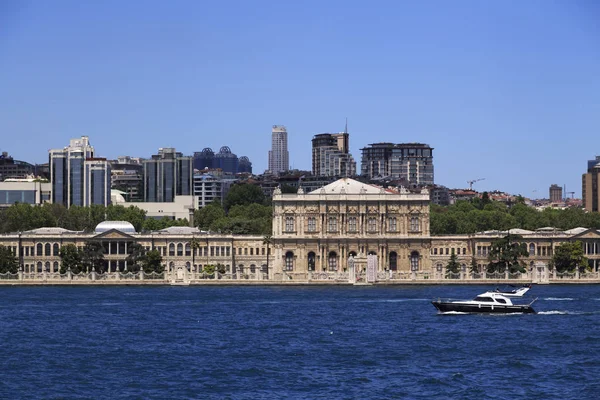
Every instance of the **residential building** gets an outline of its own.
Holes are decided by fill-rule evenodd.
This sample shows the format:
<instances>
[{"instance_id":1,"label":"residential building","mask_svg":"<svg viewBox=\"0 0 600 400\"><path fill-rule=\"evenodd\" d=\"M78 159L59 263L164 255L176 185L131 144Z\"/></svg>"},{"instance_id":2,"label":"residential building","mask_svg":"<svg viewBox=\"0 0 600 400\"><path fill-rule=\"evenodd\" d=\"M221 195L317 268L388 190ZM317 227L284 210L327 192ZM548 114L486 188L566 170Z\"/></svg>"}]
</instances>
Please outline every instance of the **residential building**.
<instances>
[{"instance_id":1,"label":"residential building","mask_svg":"<svg viewBox=\"0 0 600 400\"><path fill-rule=\"evenodd\" d=\"M143 160L142 162L144 173L144 201L149 202L170 202L174 201L175 196L187 196L192 195L193 158L188 156L184 156L173 148L160 148L157 155L152 155L151 159Z\"/></svg>"},{"instance_id":2,"label":"residential building","mask_svg":"<svg viewBox=\"0 0 600 400\"><path fill-rule=\"evenodd\" d=\"M552 184L549 189L549 198L551 203L562 203L563 201L563 193L562 187L556 184Z\"/></svg>"},{"instance_id":3,"label":"residential building","mask_svg":"<svg viewBox=\"0 0 600 400\"><path fill-rule=\"evenodd\" d=\"M136 202L143 201L144 197L144 180L142 160L139 158L135 158L127 156L121 156L116 159L118 160L111 161L111 189L118 190L121 195L129 202Z\"/></svg>"},{"instance_id":4,"label":"residential building","mask_svg":"<svg viewBox=\"0 0 600 400\"><path fill-rule=\"evenodd\" d=\"M204 174L194 174L194 181L193 194L196 201L196 208L201 208L215 201L218 201L222 203L230 188L237 180L233 175L219 177L209 173Z\"/></svg>"},{"instance_id":5,"label":"residential building","mask_svg":"<svg viewBox=\"0 0 600 400\"><path fill-rule=\"evenodd\" d=\"M289 164L288 141L286 127L281 125L273 125L272 130L272 142L271 149L268 154L268 171L274 175L279 175L288 171L289 169Z\"/></svg>"},{"instance_id":6,"label":"residential building","mask_svg":"<svg viewBox=\"0 0 600 400\"><path fill-rule=\"evenodd\" d=\"M339 133L335 134L325 133L316 135L312 140L312 175L317 176L350 177L356 175L356 163L349 151L349 133Z\"/></svg>"},{"instance_id":7,"label":"residential building","mask_svg":"<svg viewBox=\"0 0 600 400\"><path fill-rule=\"evenodd\" d=\"M405 182L407 186L419 186L434 185L433 149L429 145L420 143L406 143L402 144L384 143L374 143L362 149L361 171L361 175L369 179L384 178L399 179Z\"/></svg>"},{"instance_id":8,"label":"residential building","mask_svg":"<svg viewBox=\"0 0 600 400\"><path fill-rule=\"evenodd\" d=\"M600 211L600 188L599 184L600 170L600 156L596 156L595 160L588 160L588 165L587 172L582 175L582 200L584 209L591 212L596 212Z\"/></svg>"}]
</instances>

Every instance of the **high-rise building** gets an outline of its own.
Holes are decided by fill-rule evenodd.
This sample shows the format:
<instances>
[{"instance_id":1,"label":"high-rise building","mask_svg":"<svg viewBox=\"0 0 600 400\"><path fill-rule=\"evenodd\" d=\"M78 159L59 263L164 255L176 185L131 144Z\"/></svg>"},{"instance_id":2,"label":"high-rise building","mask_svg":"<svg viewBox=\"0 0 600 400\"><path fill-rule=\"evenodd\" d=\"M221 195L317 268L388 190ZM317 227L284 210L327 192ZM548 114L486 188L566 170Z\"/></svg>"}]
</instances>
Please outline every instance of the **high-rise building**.
<instances>
[{"instance_id":1,"label":"high-rise building","mask_svg":"<svg viewBox=\"0 0 600 400\"><path fill-rule=\"evenodd\" d=\"M269 152L268 163L268 171L272 174L277 175L289 171L289 157L288 148L287 131L284 125L274 125L272 128L272 146Z\"/></svg>"},{"instance_id":2,"label":"high-rise building","mask_svg":"<svg viewBox=\"0 0 600 400\"><path fill-rule=\"evenodd\" d=\"M549 198L551 203L560 203L564 200L563 199L562 187L556 184L552 184L549 189Z\"/></svg>"},{"instance_id":3,"label":"high-rise building","mask_svg":"<svg viewBox=\"0 0 600 400\"><path fill-rule=\"evenodd\" d=\"M316 135L312 140L312 174L315 176L351 177L356 175L356 163L349 151L349 133L339 133L335 134L325 133Z\"/></svg>"},{"instance_id":4,"label":"high-rise building","mask_svg":"<svg viewBox=\"0 0 600 400\"><path fill-rule=\"evenodd\" d=\"M111 170L110 163L104 158L87 158L84 164L85 173L84 176L84 205L89 206L93 204L108 206L111 200Z\"/></svg>"},{"instance_id":5,"label":"high-rise building","mask_svg":"<svg viewBox=\"0 0 600 400\"><path fill-rule=\"evenodd\" d=\"M376 143L362 149L361 171L361 175L371 179L386 178L403 181L411 185L421 186L434 184L433 148L426 144L418 143L406 143L402 144L384 143Z\"/></svg>"},{"instance_id":6,"label":"high-rise building","mask_svg":"<svg viewBox=\"0 0 600 400\"><path fill-rule=\"evenodd\" d=\"M78 139L71 139L69 145L63 149L54 149L49 151L49 160L51 187L51 202L63 204L67 207L74 206L81 206L93 204L101 204L106 205L110 203L110 190L94 187L90 187L100 183L104 187L106 178L102 180L98 178L101 174L110 177L110 167L105 159L94 159L94 148L90 145L88 136L83 136ZM87 162L91 163L89 170L95 178L86 179L86 166ZM103 193L102 197L97 193Z\"/></svg>"},{"instance_id":7,"label":"high-rise building","mask_svg":"<svg viewBox=\"0 0 600 400\"><path fill-rule=\"evenodd\" d=\"M583 206L586 211L595 212L600 211L600 189L599 185L600 177L600 156L596 156L595 160L588 160L587 168L587 172L582 175L582 196Z\"/></svg>"},{"instance_id":8,"label":"high-rise building","mask_svg":"<svg viewBox=\"0 0 600 400\"><path fill-rule=\"evenodd\" d=\"M187 196L192 194L193 166L193 158L188 156L183 156L181 152L176 152L174 148L160 148L157 155L152 155L151 159L143 160L142 163L144 167L144 201L149 202L173 202L176 196Z\"/></svg>"},{"instance_id":9,"label":"high-rise building","mask_svg":"<svg viewBox=\"0 0 600 400\"><path fill-rule=\"evenodd\" d=\"M237 155L233 154L228 146L223 146L215 156L215 168L220 168L224 172L230 174L236 174L238 171L238 167L239 161Z\"/></svg>"},{"instance_id":10,"label":"high-rise building","mask_svg":"<svg viewBox=\"0 0 600 400\"><path fill-rule=\"evenodd\" d=\"M193 158L193 165L194 169L201 171L206 169L210 170L216 168L214 161L215 156L213 150L207 147L200 152L195 152Z\"/></svg>"}]
</instances>

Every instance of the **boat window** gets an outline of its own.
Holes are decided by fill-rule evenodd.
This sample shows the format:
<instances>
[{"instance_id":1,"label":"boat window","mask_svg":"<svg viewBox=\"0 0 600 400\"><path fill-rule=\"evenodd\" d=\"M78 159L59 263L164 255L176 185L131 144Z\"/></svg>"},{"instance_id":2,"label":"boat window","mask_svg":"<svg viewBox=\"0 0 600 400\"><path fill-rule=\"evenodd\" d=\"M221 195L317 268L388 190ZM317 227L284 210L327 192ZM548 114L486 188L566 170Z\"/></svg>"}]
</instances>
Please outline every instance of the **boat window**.
<instances>
[{"instance_id":1,"label":"boat window","mask_svg":"<svg viewBox=\"0 0 600 400\"><path fill-rule=\"evenodd\" d=\"M501 298L496 298L496 301L499 303L506 304L506 300Z\"/></svg>"},{"instance_id":2,"label":"boat window","mask_svg":"<svg viewBox=\"0 0 600 400\"><path fill-rule=\"evenodd\" d=\"M488 297L477 296L474 300L476 301L485 302L493 302L492 298Z\"/></svg>"}]
</instances>

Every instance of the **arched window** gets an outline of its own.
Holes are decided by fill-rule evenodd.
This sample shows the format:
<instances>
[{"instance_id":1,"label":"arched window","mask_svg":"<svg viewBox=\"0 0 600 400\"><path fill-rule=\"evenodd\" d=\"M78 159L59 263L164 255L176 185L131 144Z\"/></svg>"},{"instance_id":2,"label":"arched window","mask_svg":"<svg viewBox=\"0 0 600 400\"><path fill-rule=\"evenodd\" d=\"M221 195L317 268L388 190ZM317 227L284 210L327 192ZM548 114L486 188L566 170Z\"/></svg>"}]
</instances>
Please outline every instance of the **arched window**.
<instances>
[{"instance_id":1,"label":"arched window","mask_svg":"<svg viewBox=\"0 0 600 400\"><path fill-rule=\"evenodd\" d=\"M255 264L251 264L250 267L250 273L255 273L256 271L256 266Z\"/></svg>"},{"instance_id":2,"label":"arched window","mask_svg":"<svg viewBox=\"0 0 600 400\"><path fill-rule=\"evenodd\" d=\"M368 218L368 232L373 233L375 233L377 230L377 221L375 217L372 217Z\"/></svg>"},{"instance_id":3,"label":"arched window","mask_svg":"<svg viewBox=\"0 0 600 400\"><path fill-rule=\"evenodd\" d=\"M53 271L51 272L59 272L59 264L56 260L53 264Z\"/></svg>"},{"instance_id":4,"label":"arched window","mask_svg":"<svg viewBox=\"0 0 600 400\"><path fill-rule=\"evenodd\" d=\"M50 265L51 265L49 261L48 260L45 264L45 271L48 272L50 271Z\"/></svg>"},{"instance_id":5,"label":"arched window","mask_svg":"<svg viewBox=\"0 0 600 400\"><path fill-rule=\"evenodd\" d=\"M348 218L348 231L353 233L356 232L357 232L357 218L354 216L352 216Z\"/></svg>"},{"instance_id":6,"label":"arched window","mask_svg":"<svg viewBox=\"0 0 600 400\"><path fill-rule=\"evenodd\" d=\"M417 271L419 270L419 266L420 256L418 251L412 251L410 257L411 271Z\"/></svg>"},{"instance_id":7,"label":"arched window","mask_svg":"<svg viewBox=\"0 0 600 400\"><path fill-rule=\"evenodd\" d=\"M529 255L531 256L535 255L535 245L532 243L530 243L529 246Z\"/></svg>"},{"instance_id":8,"label":"arched window","mask_svg":"<svg viewBox=\"0 0 600 400\"><path fill-rule=\"evenodd\" d=\"M420 226L419 217L417 216L411 216L410 219L410 231L413 232L419 232L420 230Z\"/></svg>"},{"instance_id":9,"label":"arched window","mask_svg":"<svg viewBox=\"0 0 600 400\"><path fill-rule=\"evenodd\" d=\"M389 217L388 222L388 228L389 232L396 232L397 230L397 221L396 217Z\"/></svg>"},{"instance_id":10,"label":"arched window","mask_svg":"<svg viewBox=\"0 0 600 400\"><path fill-rule=\"evenodd\" d=\"M175 264L172 260L169 264L170 270L173 270L175 266Z\"/></svg>"},{"instance_id":11,"label":"arched window","mask_svg":"<svg viewBox=\"0 0 600 400\"><path fill-rule=\"evenodd\" d=\"M43 245L40 243L39 242L36 246L36 255L39 256L43 256Z\"/></svg>"},{"instance_id":12,"label":"arched window","mask_svg":"<svg viewBox=\"0 0 600 400\"><path fill-rule=\"evenodd\" d=\"M44 247L45 247L45 254L43 255L47 256L50 256L51 254L51 245L48 243L46 243Z\"/></svg>"},{"instance_id":13,"label":"arched window","mask_svg":"<svg viewBox=\"0 0 600 400\"><path fill-rule=\"evenodd\" d=\"M37 272L41 273L42 271L43 273L43 266L42 262L38 262L37 265Z\"/></svg>"},{"instance_id":14,"label":"arched window","mask_svg":"<svg viewBox=\"0 0 600 400\"><path fill-rule=\"evenodd\" d=\"M329 253L328 258L328 263L329 271L337 271L337 254L333 251Z\"/></svg>"},{"instance_id":15,"label":"arched window","mask_svg":"<svg viewBox=\"0 0 600 400\"><path fill-rule=\"evenodd\" d=\"M183 245L180 243L178 243L177 246L177 256L183 256Z\"/></svg>"},{"instance_id":16,"label":"arched window","mask_svg":"<svg viewBox=\"0 0 600 400\"><path fill-rule=\"evenodd\" d=\"M191 270L191 264L190 262L186 262L186 268L189 273Z\"/></svg>"},{"instance_id":17,"label":"arched window","mask_svg":"<svg viewBox=\"0 0 600 400\"><path fill-rule=\"evenodd\" d=\"M285 270L288 271L293 271L294 261L294 256L293 252L289 251L285 253Z\"/></svg>"},{"instance_id":18,"label":"arched window","mask_svg":"<svg viewBox=\"0 0 600 400\"><path fill-rule=\"evenodd\" d=\"M328 219L328 232L337 232L337 217L333 216L330 216Z\"/></svg>"},{"instance_id":19,"label":"arched window","mask_svg":"<svg viewBox=\"0 0 600 400\"><path fill-rule=\"evenodd\" d=\"M437 263L436 266L437 273L438 272L442 272L443 268L443 265L441 263Z\"/></svg>"},{"instance_id":20,"label":"arched window","mask_svg":"<svg viewBox=\"0 0 600 400\"><path fill-rule=\"evenodd\" d=\"M350 251L349 254L349 256L351 256L355 258L357 255L358 254L354 251Z\"/></svg>"},{"instance_id":21,"label":"arched window","mask_svg":"<svg viewBox=\"0 0 600 400\"><path fill-rule=\"evenodd\" d=\"M308 271L315 271L316 265L316 256L314 252L309 252L308 255Z\"/></svg>"},{"instance_id":22,"label":"arched window","mask_svg":"<svg viewBox=\"0 0 600 400\"><path fill-rule=\"evenodd\" d=\"M174 256L175 254L175 247L174 243L170 243L169 246L169 256Z\"/></svg>"},{"instance_id":23,"label":"arched window","mask_svg":"<svg viewBox=\"0 0 600 400\"><path fill-rule=\"evenodd\" d=\"M186 243L185 246L185 256L191 256L191 247L190 243Z\"/></svg>"},{"instance_id":24,"label":"arched window","mask_svg":"<svg viewBox=\"0 0 600 400\"><path fill-rule=\"evenodd\" d=\"M307 228L308 232L316 232L316 218L314 217L308 217L308 226Z\"/></svg>"},{"instance_id":25,"label":"arched window","mask_svg":"<svg viewBox=\"0 0 600 400\"><path fill-rule=\"evenodd\" d=\"M58 243L54 243L53 246L53 256L59 256L59 247Z\"/></svg>"},{"instance_id":26,"label":"arched window","mask_svg":"<svg viewBox=\"0 0 600 400\"><path fill-rule=\"evenodd\" d=\"M390 270L394 270L393 271L397 270L397 253L392 251L389 255L389 264Z\"/></svg>"},{"instance_id":27,"label":"arched window","mask_svg":"<svg viewBox=\"0 0 600 400\"><path fill-rule=\"evenodd\" d=\"M294 217L290 216L286 216L288 217L285 217L285 232L286 232L290 233L295 231L294 222Z\"/></svg>"}]
</instances>

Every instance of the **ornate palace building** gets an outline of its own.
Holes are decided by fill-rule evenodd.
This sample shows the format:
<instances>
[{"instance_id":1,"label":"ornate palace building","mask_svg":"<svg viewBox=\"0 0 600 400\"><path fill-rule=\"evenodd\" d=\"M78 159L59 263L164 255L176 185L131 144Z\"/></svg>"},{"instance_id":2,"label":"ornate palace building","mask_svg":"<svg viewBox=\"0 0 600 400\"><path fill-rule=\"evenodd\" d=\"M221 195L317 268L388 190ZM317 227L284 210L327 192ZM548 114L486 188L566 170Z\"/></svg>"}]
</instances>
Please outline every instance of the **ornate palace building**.
<instances>
[{"instance_id":1,"label":"ornate palace building","mask_svg":"<svg viewBox=\"0 0 600 400\"><path fill-rule=\"evenodd\" d=\"M500 279L509 278L536 281L533 271L544 269L546 278L551 280L547 267L557 245L570 241L581 241L592 271L584 274L582 278L600 281L600 232L594 229L578 228L566 231L544 228L533 231L513 229L509 233L521 235L530 255L524 260L529 267L527 273L517 276L487 276L485 271L492 242L507 235L507 231L492 231L466 235L431 236L429 229L429 195L427 190L411 191L404 188L387 189L344 178L309 193L304 193L301 187L296 194L283 194L276 188L273 197L273 236L220 234L187 227L172 227L158 231L137 233L131 223L120 221L107 221L99 224L93 232L78 232L52 227L0 235L0 245L9 247L17 257L20 267L19 279L34 279L57 283L68 278L61 274L60 248L69 243L81 248L90 241L100 244L104 254L104 270L111 274L128 275L128 256L135 242L147 250L158 249L163 258L165 272L159 279L173 283L191 283L212 278L202 273L206 265L221 266L220 279L314 282L319 280L348 281L347 272L350 258L364 260L369 255L375 256L378 279L401 283L412 280L433 283L447 278L445 271L451 256L455 253L462 268L458 279ZM1 282L18 278L0 274ZM578 274L568 279L580 279Z\"/></svg>"}]
</instances>

